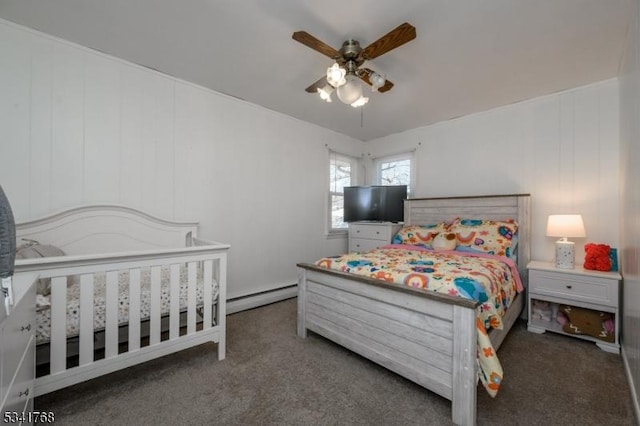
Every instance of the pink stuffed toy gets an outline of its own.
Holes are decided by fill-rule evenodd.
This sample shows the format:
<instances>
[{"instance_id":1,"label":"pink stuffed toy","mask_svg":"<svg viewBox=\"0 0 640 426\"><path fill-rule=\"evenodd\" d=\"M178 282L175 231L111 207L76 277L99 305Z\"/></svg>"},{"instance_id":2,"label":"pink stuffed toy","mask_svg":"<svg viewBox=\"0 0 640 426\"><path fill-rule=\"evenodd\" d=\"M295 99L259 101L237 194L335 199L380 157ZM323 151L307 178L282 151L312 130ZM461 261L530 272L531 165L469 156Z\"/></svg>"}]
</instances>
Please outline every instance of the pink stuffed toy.
<instances>
[{"instance_id":1,"label":"pink stuffed toy","mask_svg":"<svg viewBox=\"0 0 640 426\"><path fill-rule=\"evenodd\" d=\"M589 243L585 245L585 251L586 253L583 267L590 270L605 271L609 271L612 266L612 262L609 256L610 250L610 245Z\"/></svg>"}]
</instances>

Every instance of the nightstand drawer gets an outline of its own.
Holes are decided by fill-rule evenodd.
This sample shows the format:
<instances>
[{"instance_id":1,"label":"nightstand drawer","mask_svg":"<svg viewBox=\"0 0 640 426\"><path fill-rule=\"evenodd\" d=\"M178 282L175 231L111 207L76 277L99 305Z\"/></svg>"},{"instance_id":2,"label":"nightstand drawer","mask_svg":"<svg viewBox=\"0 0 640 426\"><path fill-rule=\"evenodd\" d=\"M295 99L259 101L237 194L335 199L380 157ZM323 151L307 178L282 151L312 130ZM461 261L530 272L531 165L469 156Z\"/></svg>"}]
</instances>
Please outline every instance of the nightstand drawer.
<instances>
[{"instance_id":1,"label":"nightstand drawer","mask_svg":"<svg viewBox=\"0 0 640 426\"><path fill-rule=\"evenodd\" d=\"M552 296L573 300L599 304L615 307L618 307L618 282L614 280L596 278L583 275L579 276L568 273L557 273L545 271L531 270L530 275L529 289L530 293Z\"/></svg>"}]
</instances>

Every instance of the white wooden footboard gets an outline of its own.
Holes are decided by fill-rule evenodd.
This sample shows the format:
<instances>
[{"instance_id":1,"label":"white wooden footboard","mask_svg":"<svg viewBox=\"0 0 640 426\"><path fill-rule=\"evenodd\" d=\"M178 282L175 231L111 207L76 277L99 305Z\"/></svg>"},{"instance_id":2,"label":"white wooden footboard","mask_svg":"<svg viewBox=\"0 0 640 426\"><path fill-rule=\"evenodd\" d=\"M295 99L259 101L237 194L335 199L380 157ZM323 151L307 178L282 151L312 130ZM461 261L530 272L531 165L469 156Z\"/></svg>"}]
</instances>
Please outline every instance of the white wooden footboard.
<instances>
[{"instance_id":1,"label":"white wooden footboard","mask_svg":"<svg viewBox=\"0 0 640 426\"><path fill-rule=\"evenodd\" d=\"M299 263L298 304L298 335L306 338L306 330L311 330L427 388L452 401L452 417L455 424L464 425L475 425L477 380L476 359L476 302L465 299L452 298L436 293L426 293L404 286L341 273L337 271L322 270L313 265Z\"/></svg>"},{"instance_id":2,"label":"white wooden footboard","mask_svg":"<svg viewBox=\"0 0 640 426\"><path fill-rule=\"evenodd\" d=\"M51 278L50 374L37 378L35 385L36 396L43 394L171 353L210 341L218 342L218 359L225 359L226 302L226 260L228 245L213 243L206 245L199 241L200 245L179 249L171 249L100 256L73 256L31 261L27 260L16 266L16 271L37 270L41 278ZM79 352L78 366L68 368L66 317L67 311L67 277L80 277L80 324L78 340ZM161 267L170 268L170 295L178 295L180 286L180 265L187 265L188 284L186 318L186 332L180 328L180 309L178 297L170 297L168 331L164 335L161 326ZM94 295L95 273L106 272L105 310L106 309L104 358L95 360L94 341ZM127 345L119 344L118 304L119 272L129 272L129 316ZM140 299L141 268L150 268L150 308L148 340L141 337ZM202 313L198 315L196 303L196 281L199 267L203 278L203 296ZM216 299L213 292L215 284L220 289ZM217 308L213 317L213 305Z\"/></svg>"}]
</instances>

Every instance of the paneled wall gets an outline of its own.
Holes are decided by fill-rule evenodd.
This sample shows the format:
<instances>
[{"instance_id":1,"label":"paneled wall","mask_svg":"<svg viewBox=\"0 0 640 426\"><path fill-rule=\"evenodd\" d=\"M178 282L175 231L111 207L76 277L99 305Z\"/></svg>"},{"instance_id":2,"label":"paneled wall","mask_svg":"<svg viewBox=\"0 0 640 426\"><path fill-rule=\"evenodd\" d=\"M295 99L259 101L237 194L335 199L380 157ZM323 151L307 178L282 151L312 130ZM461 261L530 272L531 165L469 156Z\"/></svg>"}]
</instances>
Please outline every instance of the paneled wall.
<instances>
[{"instance_id":1,"label":"paneled wall","mask_svg":"<svg viewBox=\"0 0 640 426\"><path fill-rule=\"evenodd\" d=\"M230 243L229 276L229 298L235 298L296 283L295 263L345 251L346 239L327 239L325 234L328 175L328 146L360 156L363 143L348 137L58 39L0 20L0 179L19 221L86 203L118 203L138 208L164 218L200 221L202 237Z\"/></svg>"},{"instance_id":2,"label":"paneled wall","mask_svg":"<svg viewBox=\"0 0 640 426\"><path fill-rule=\"evenodd\" d=\"M640 191L638 185L640 181L640 113L640 1L633 0L633 16L632 16L620 79L621 107L621 163L620 168L621 192L621 223L622 271L624 279L623 292L623 354L631 382L636 412L636 420L640 422L640 328Z\"/></svg>"},{"instance_id":3,"label":"paneled wall","mask_svg":"<svg viewBox=\"0 0 640 426\"><path fill-rule=\"evenodd\" d=\"M539 260L552 260L554 255L554 239L545 236L547 216L551 213L578 213L583 215L588 238L576 240L576 262L584 258L584 242L604 243L619 247L619 99L617 78L587 86L408 131L373 141L367 145L369 157L374 158L389 153L415 149L416 169L416 197L524 193L532 194L532 257Z\"/></svg>"}]
</instances>

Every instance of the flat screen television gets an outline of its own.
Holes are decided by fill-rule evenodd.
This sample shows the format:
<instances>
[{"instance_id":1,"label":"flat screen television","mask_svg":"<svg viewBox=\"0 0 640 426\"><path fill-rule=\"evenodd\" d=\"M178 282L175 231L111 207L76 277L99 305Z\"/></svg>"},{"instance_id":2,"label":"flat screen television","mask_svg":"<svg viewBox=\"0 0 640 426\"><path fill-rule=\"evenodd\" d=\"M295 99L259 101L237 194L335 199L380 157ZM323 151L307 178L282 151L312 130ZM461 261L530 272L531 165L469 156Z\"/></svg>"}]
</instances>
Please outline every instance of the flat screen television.
<instances>
[{"instance_id":1,"label":"flat screen television","mask_svg":"<svg viewBox=\"0 0 640 426\"><path fill-rule=\"evenodd\" d=\"M388 186L353 186L344 188L344 222L368 221L385 222L402 222L404 219L404 201L407 197L407 185L396 185Z\"/></svg>"}]
</instances>

